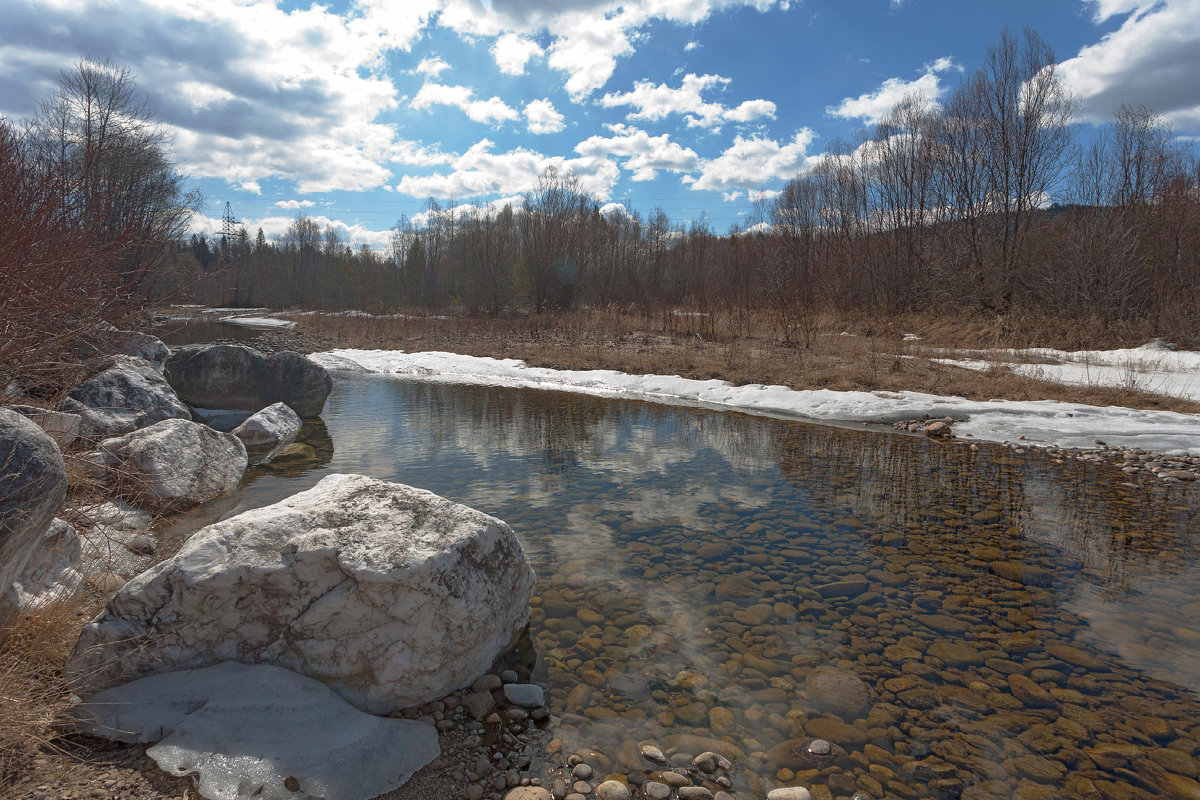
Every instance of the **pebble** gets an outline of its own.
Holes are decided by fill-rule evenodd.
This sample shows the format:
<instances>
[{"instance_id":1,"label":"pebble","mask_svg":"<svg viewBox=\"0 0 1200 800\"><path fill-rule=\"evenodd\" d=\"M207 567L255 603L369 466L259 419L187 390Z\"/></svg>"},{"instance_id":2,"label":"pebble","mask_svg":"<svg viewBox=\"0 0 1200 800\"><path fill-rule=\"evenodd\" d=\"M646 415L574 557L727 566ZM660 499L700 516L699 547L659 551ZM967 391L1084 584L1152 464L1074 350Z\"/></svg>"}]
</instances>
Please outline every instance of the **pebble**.
<instances>
[{"instance_id":1,"label":"pebble","mask_svg":"<svg viewBox=\"0 0 1200 800\"><path fill-rule=\"evenodd\" d=\"M795 786L793 787L782 787L773 789L767 793L767 800L812 800L812 796L809 790L803 787Z\"/></svg>"},{"instance_id":2,"label":"pebble","mask_svg":"<svg viewBox=\"0 0 1200 800\"><path fill-rule=\"evenodd\" d=\"M625 784L615 780L606 780L598 785L595 789L596 797L600 800L631 800L632 796L629 789Z\"/></svg>"},{"instance_id":3,"label":"pebble","mask_svg":"<svg viewBox=\"0 0 1200 800\"><path fill-rule=\"evenodd\" d=\"M652 744L644 744L639 747L639 752L641 756L652 763L659 765L665 765L669 762L661 749Z\"/></svg>"},{"instance_id":4,"label":"pebble","mask_svg":"<svg viewBox=\"0 0 1200 800\"><path fill-rule=\"evenodd\" d=\"M542 688L534 684L527 684L509 683L503 686L504 697L510 702L524 707L531 708L542 706L544 702L544 693Z\"/></svg>"}]
</instances>

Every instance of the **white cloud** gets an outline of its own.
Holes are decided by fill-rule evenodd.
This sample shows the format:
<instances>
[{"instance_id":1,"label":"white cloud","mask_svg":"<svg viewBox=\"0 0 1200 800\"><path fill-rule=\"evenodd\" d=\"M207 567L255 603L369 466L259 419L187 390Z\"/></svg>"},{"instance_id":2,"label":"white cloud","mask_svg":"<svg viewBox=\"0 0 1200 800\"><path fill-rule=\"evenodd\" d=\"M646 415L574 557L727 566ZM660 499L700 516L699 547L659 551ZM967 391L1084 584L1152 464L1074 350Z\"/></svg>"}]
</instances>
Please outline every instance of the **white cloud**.
<instances>
[{"instance_id":1,"label":"white cloud","mask_svg":"<svg viewBox=\"0 0 1200 800\"><path fill-rule=\"evenodd\" d=\"M903 99L914 94L919 94L932 101L936 100L947 90L942 85L938 74L953 70L961 70L950 58L944 57L924 66L924 74L914 80L906 81L900 78L888 78L875 91L863 94L855 98L845 97L839 105L826 107L826 113L838 117L850 119L859 118L868 124L877 124Z\"/></svg>"},{"instance_id":2,"label":"white cloud","mask_svg":"<svg viewBox=\"0 0 1200 800\"><path fill-rule=\"evenodd\" d=\"M528 61L532 58L543 55L543 50L535 41L515 33L505 33L499 37L490 50L495 62L503 74L520 75L524 73Z\"/></svg>"},{"instance_id":3,"label":"white cloud","mask_svg":"<svg viewBox=\"0 0 1200 800\"><path fill-rule=\"evenodd\" d=\"M1122 103L1147 106L1181 129L1194 132L1200 128L1200 82L1195 78L1200 72L1200 0L1166 0L1156 3L1113 0L1097 3L1096 19L1132 12L1119 28L1092 45L1082 48L1076 56L1060 63L1062 74L1068 85L1083 100L1082 118L1094 122L1107 122Z\"/></svg>"},{"instance_id":4,"label":"white cloud","mask_svg":"<svg viewBox=\"0 0 1200 800\"><path fill-rule=\"evenodd\" d=\"M599 209L601 214L607 218L620 217L629 217L630 215L628 210L624 204L616 202L610 202L605 204Z\"/></svg>"},{"instance_id":5,"label":"white cloud","mask_svg":"<svg viewBox=\"0 0 1200 800\"><path fill-rule=\"evenodd\" d=\"M747 122L764 117L774 117L776 109L774 102L761 99L746 101L732 110L719 103L706 102L701 95L707 90L727 87L731 79L712 74L698 75L686 74L677 89L662 83L656 85L649 81L638 81L631 92L605 94L599 101L603 107L632 106L637 109L627 115L627 119L656 121L673 114L683 115L690 127L714 127L727 121Z\"/></svg>"},{"instance_id":6,"label":"white cloud","mask_svg":"<svg viewBox=\"0 0 1200 800\"><path fill-rule=\"evenodd\" d=\"M581 100L603 86L613 74L618 59L633 53L638 30L652 20L660 20L683 25L695 25L719 10L735 7L751 7L761 11L789 7L791 0L645 0L635 3L628 0L577 0L568 3L551 0L532 0L528 2L491 2L486 10L480 9L478 0L447 0L438 20L440 24L464 35L498 37L510 33L528 37L544 31L551 41L546 51L549 66L566 74L565 87L575 101Z\"/></svg>"},{"instance_id":7,"label":"white cloud","mask_svg":"<svg viewBox=\"0 0 1200 800\"><path fill-rule=\"evenodd\" d=\"M55 81L59 68L93 52L129 65L142 89L149 93L174 140L173 152L183 171L198 177L214 177L249 188L267 177L282 176L311 189L361 190L381 186L390 178L385 163L388 152L398 144L393 129L376 120L396 105L396 89L384 71L384 53L406 49L428 21L440 0L361 0L342 16L320 5L286 11L274 3L231 0L129 0L115 5L104 0L77 0L65 3L16 2L5 5L5 46L0 49L0 112L18 116L31 113L33 100Z\"/></svg>"},{"instance_id":8,"label":"white cloud","mask_svg":"<svg viewBox=\"0 0 1200 800\"><path fill-rule=\"evenodd\" d=\"M535 134L550 134L559 132L565 128L564 115L558 112L551 101L544 99L530 101L526 106L523 113L528 123L528 132Z\"/></svg>"},{"instance_id":9,"label":"white cloud","mask_svg":"<svg viewBox=\"0 0 1200 800\"><path fill-rule=\"evenodd\" d=\"M619 167L607 159L592 157L569 159L559 156L549 156L521 148L502 153L493 153L494 142L484 139L450 161L451 171L419 176L405 175L396 186L397 191L417 197L434 197L441 198L483 196L498 194L519 194L533 189L540 174L552 165L561 171L570 170L578 176L582 189L602 200L610 196L612 187L619 177Z\"/></svg>"},{"instance_id":10,"label":"white cloud","mask_svg":"<svg viewBox=\"0 0 1200 800\"><path fill-rule=\"evenodd\" d=\"M1093 14L1094 21L1098 24L1102 23L1113 17L1148 9L1154 6L1159 0L1089 0L1090 4L1095 6Z\"/></svg>"},{"instance_id":11,"label":"white cloud","mask_svg":"<svg viewBox=\"0 0 1200 800\"><path fill-rule=\"evenodd\" d=\"M693 40L688 42L685 46L684 49L685 52L690 52L702 46L698 42Z\"/></svg>"},{"instance_id":12,"label":"white cloud","mask_svg":"<svg viewBox=\"0 0 1200 800\"><path fill-rule=\"evenodd\" d=\"M787 179L807 169L810 159L806 152L816 136L812 130L805 128L796 133L792 140L782 144L772 139L758 136L750 138L736 137L733 145L718 157L703 163L700 178L694 179L683 177L684 183L690 183L692 189L724 191L759 187L771 180Z\"/></svg>"},{"instance_id":13,"label":"white cloud","mask_svg":"<svg viewBox=\"0 0 1200 800\"><path fill-rule=\"evenodd\" d=\"M659 169L680 173L696 171L700 164L699 156L692 150L670 141L668 134L652 137L642 130L621 124L607 126L615 135L610 137L593 136L578 144L575 149L580 155L599 159L607 156L626 157L622 167L633 171L632 181L654 180Z\"/></svg>"},{"instance_id":14,"label":"white cloud","mask_svg":"<svg viewBox=\"0 0 1200 800\"><path fill-rule=\"evenodd\" d=\"M309 200L302 200L288 199L290 200L278 201L273 205L282 209L293 210L301 208L306 208L314 206L316 202Z\"/></svg>"},{"instance_id":15,"label":"white cloud","mask_svg":"<svg viewBox=\"0 0 1200 800\"><path fill-rule=\"evenodd\" d=\"M413 71L416 74L423 74L431 77L436 78L444 71L451 68L449 64L439 57L422 59Z\"/></svg>"},{"instance_id":16,"label":"white cloud","mask_svg":"<svg viewBox=\"0 0 1200 800\"><path fill-rule=\"evenodd\" d=\"M316 223L322 231L328 226L340 234L343 240L355 248L364 244L371 248L380 249L388 247L390 243L391 230L375 231L359 224L332 219L323 215L307 217ZM258 229L262 229L267 239L277 241L297 219L293 216L275 215L243 220L239 227L246 228L252 239ZM220 236L223 228L223 219L193 213L186 235L202 235L212 238Z\"/></svg>"},{"instance_id":17,"label":"white cloud","mask_svg":"<svg viewBox=\"0 0 1200 800\"><path fill-rule=\"evenodd\" d=\"M461 86L453 86L426 82L409 105L411 109L420 110L436 105L458 107L473 121L484 123L516 119L519 113L495 96L487 100L476 100L472 89Z\"/></svg>"}]
</instances>

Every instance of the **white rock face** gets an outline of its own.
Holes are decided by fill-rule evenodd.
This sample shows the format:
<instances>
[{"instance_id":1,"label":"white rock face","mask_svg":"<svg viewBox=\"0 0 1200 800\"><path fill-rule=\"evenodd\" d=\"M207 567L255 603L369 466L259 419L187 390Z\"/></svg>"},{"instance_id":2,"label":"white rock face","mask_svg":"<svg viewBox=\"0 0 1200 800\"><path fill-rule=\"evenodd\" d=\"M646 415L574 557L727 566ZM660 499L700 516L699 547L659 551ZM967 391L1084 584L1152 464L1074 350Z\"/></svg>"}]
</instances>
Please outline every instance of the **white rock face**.
<instances>
[{"instance_id":1,"label":"white rock face","mask_svg":"<svg viewBox=\"0 0 1200 800\"><path fill-rule=\"evenodd\" d=\"M19 608L22 613L35 612L54 603L72 600L82 594L83 576L78 569L81 557L81 540L74 528L63 520L55 518L43 534L39 543L20 575L12 582L6 604L10 607Z\"/></svg>"},{"instance_id":2,"label":"white rock face","mask_svg":"<svg viewBox=\"0 0 1200 800\"><path fill-rule=\"evenodd\" d=\"M359 709L381 714L439 698L481 676L527 621L534 574L515 534L500 520L419 489L356 475L329 475L309 490L269 507L252 510L202 529L175 555L132 580L84 630L67 666L77 692L85 697L107 687L158 672L211 665L226 660L282 666L321 681Z\"/></svg>"},{"instance_id":3,"label":"white rock face","mask_svg":"<svg viewBox=\"0 0 1200 800\"><path fill-rule=\"evenodd\" d=\"M236 487L242 478L248 463L245 447L237 437L188 420L170 419L124 435L104 440L95 452L86 457L89 461L106 469L117 490L137 506L181 508L202 503Z\"/></svg>"},{"instance_id":4,"label":"white rock face","mask_svg":"<svg viewBox=\"0 0 1200 800\"><path fill-rule=\"evenodd\" d=\"M179 776L199 772L199 791L204 797L219 800L255 797L264 800L298 800L322 797L332 800L367 800L399 787L440 753L436 729L425 723L371 716L354 709L321 683L277 667L226 662L209 668L153 675L98 694L75 710L85 732L125 742L156 742L146 753L166 772Z\"/></svg>"},{"instance_id":5,"label":"white rock face","mask_svg":"<svg viewBox=\"0 0 1200 800\"><path fill-rule=\"evenodd\" d=\"M277 402L252 415L231 432L239 438L252 455L252 463L265 463L270 461L273 455L294 440L302 425L301 419L292 409L282 402Z\"/></svg>"},{"instance_id":6,"label":"white rock face","mask_svg":"<svg viewBox=\"0 0 1200 800\"><path fill-rule=\"evenodd\" d=\"M112 366L93 377L70 393L62 405L63 409L82 416L81 435L91 438L118 436L167 419L191 420L191 412L162 376L160 370L144 359L136 356L122 355L115 357Z\"/></svg>"}]
</instances>

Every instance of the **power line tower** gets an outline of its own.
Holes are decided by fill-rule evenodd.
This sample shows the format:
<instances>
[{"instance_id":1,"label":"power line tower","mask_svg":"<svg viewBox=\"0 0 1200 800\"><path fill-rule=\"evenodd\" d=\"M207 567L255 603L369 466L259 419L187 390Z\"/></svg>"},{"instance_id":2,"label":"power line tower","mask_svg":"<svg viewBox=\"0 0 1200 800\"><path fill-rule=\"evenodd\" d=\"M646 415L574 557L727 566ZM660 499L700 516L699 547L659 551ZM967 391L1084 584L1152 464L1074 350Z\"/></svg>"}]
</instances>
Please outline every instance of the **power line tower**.
<instances>
[{"instance_id":1,"label":"power line tower","mask_svg":"<svg viewBox=\"0 0 1200 800\"><path fill-rule=\"evenodd\" d=\"M226 201L225 207L223 215L222 238L222 251L225 257L229 258L231 241L236 235L236 227L241 221L235 218L233 214L230 202Z\"/></svg>"}]
</instances>

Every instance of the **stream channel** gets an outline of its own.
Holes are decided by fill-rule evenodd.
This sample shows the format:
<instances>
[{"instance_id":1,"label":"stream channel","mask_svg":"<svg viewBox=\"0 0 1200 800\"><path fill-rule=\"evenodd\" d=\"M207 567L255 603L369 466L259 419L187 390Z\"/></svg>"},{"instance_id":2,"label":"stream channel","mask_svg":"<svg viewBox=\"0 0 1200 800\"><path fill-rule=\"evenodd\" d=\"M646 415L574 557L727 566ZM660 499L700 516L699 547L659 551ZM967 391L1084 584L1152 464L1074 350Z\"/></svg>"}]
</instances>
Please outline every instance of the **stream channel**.
<instances>
[{"instance_id":1,"label":"stream channel","mask_svg":"<svg viewBox=\"0 0 1200 800\"><path fill-rule=\"evenodd\" d=\"M1200 798L1200 504L1184 485L1130 484L1118 469L984 445L977 450L903 435L849 430L738 414L552 392L436 383L338 373L321 421L305 428L309 457L250 469L239 491L198 512L209 520L278 501L335 472L360 473L422 487L506 520L520 537L538 575L523 663L549 691L552 735L569 749L594 747L620 767L644 740L687 755L719 745L735 757L734 784L743 797L781 783L807 785L818 799L868 792L872 798ZM803 751L803 737L824 738L847 752L834 762Z\"/></svg>"}]
</instances>

